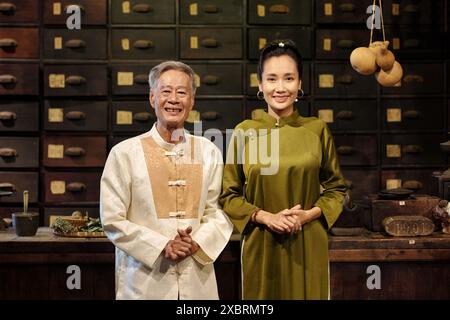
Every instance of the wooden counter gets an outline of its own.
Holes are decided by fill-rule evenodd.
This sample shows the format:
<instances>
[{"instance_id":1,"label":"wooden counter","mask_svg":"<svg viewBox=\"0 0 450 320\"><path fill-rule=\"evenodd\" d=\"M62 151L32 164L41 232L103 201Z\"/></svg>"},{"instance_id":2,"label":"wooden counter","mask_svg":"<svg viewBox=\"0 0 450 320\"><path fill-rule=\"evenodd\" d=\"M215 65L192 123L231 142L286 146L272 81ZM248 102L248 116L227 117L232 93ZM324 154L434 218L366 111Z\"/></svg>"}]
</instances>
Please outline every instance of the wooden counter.
<instances>
[{"instance_id":1,"label":"wooden counter","mask_svg":"<svg viewBox=\"0 0 450 320\"><path fill-rule=\"evenodd\" d=\"M427 237L401 238L387 237L379 233L369 233L356 237L342 237L330 236L330 282L332 299L450 299L450 235L436 234ZM35 237L17 237L12 230L0 232L0 299L114 299L114 246L105 238L65 238L52 235L50 228L40 228ZM215 264L220 297L224 299L238 299L240 294L240 258L238 237L234 236ZM72 265L79 266L81 271L81 289L68 289L66 283L71 274L67 267ZM380 289L369 289L367 283L373 275L372 268L379 268Z\"/></svg>"}]
</instances>

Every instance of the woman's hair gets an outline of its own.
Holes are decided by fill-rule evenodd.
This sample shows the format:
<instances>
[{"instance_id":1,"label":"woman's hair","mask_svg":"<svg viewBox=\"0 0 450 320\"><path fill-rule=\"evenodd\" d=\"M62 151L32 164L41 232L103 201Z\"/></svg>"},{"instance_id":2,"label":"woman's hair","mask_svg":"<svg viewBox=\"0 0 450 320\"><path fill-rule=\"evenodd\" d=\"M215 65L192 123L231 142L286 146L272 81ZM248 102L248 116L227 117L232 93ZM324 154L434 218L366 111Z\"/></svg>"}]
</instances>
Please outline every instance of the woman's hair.
<instances>
[{"instance_id":1,"label":"woman's hair","mask_svg":"<svg viewBox=\"0 0 450 320\"><path fill-rule=\"evenodd\" d=\"M157 86L160 76L165 72L171 70L176 70L181 71L187 74L191 78L192 93L195 93L196 89L195 80L195 74L191 67L182 62L178 61L165 61L152 68L149 74L149 82L150 90Z\"/></svg>"},{"instance_id":2,"label":"woman's hair","mask_svg":"<svg viewBox=\"0 0 450 320\"><path fill-rule=\"evenodd\" d=\"M259 65L258 63L257 74L258 80L261 81L264 68L264 64L266 60L270 58L279 56L286 55L292 58L296 63L299 76L300 80L302 77L302 58L300 53L295 44L292 40L287 39L285 40L275 40L271 42L266 44L260 52Z\"/></svg>"}]
</instances>

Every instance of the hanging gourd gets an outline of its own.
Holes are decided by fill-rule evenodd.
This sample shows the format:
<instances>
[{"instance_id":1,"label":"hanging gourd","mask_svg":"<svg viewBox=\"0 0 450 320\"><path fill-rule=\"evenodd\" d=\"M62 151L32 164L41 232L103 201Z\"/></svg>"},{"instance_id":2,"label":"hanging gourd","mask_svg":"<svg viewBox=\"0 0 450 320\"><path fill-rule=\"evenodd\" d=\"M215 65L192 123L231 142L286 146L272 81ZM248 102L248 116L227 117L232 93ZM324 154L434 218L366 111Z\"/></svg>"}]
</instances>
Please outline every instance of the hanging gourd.
<instances>
[{"instance_id":1,"label":"hanging gourd","mask_svg":"<svg viewBox=\"0 0 450 320\"><path fill-rule=\"evenodd\" d=\"M389 43L385 38L385 34L382 7L382 0L378 0L380 9L383 38L383 41L378 41L372 42L375 18L372 19L371 33L370 36L370 42L368 47L359 47L353 50L350 56L350 62L354 70L363 75L369 75L375 73L375 77L380 85L387 87L395 86L397 84L401 81L403 74L403 70L400 64L396 61L393 53L388 49ZM375 12L375 6L376 0L373 0L373 12Z\"/></svg>"}]
</instances>

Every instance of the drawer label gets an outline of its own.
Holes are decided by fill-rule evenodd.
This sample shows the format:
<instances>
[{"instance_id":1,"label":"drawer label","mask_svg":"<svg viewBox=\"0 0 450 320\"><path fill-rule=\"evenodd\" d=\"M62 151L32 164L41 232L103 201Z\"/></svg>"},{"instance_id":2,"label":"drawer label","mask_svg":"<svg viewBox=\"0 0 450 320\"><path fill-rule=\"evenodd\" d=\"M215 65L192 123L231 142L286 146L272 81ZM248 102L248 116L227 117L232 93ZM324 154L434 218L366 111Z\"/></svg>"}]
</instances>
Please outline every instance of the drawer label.
<instances>
[{"instance_id":1,"label":"drawer label","mask_svg":"<svg viewBox=\"0 0 450 320\"><path fill-rule=\"evenodd\" d=\"M119 125L132 125L133 123L133 113L130 111L118 110L116 113L116 124Z\"/></svg>"},{"instance_id":2,"label":"drawer label","mask_svg":"<svg viewBox=\"0 0 450 320\"><path fill-rule=\"evenodd\" d=\"M121 40L121 44L122 50L126 51L130 50L130 45L129 40L128 38L124 38L122 39Z\"/></svg>"},{"instance_id":3,"label":"drawer label","mask_svg":"<svg viewBox=\"0 0 450 320\"><path fill-rule=\"evenodd\" d=\"M320 74L319 77L319 88L334 88L334 75L332 74Z\"/></svg>"},{"instance_id":4,"label":"drawer label","mask_svg":"<svg viewBox=\"0 0 450 320\"><path fill-rule=\"evenodd\" d=\"M63 74L50 74L49 77L49 87L52 88L65 88L65 75Z\"/></svg>"},{"instance_id":5,"label":"drawer label","mask_svg":"<svg viewBox=\"0 0 450 320\"><path fill-rule=\"evenodd\" d=\"M193 49L198 49L198 37L196 36L191 36L190 39L190 48Z\"/></svg>"},{"instance_id":6,"label":"drawer label","mask_svg":"<svg viewBox=\"0 0 450 320\"><path fill-rule=\"evenodd\" d=\"M199 122L200 120L200 112L196 110L192 110L189 112L188 119L187 117L186 122L190 123Z\"/></svg>"},{"instance_id":7,"label":"drawer label","mask_svg":"<svg viewBox=\"0 0 450 320\"><path fill-rule=\"evenodd\" d=\"M51 193L56 195L61 194L65 194L66 187L65 185L65 181L60 181L56 180L50 182L50 189Z\"/></svg>"},{"instance_id":8,"label":"drawer label","mask_svg":"<svg viewBox=\"0 0 450 320\"><path fill-rule=\"evenodd\" d=\"M265 14L266 9L265 11L265 6L263 5L258 4L257 7L257 15L260 17L265 17L266 13Z\"/></svg>"},{"instance_id":9,"label":"drawer label","mask_svg":"<svg viewBox=\"0 0 450 320\"><path fill-rule=\"evenodd\" d=\"M50 144L48 146L48 158L51 159L63 159L64 157L64 145L60 145Z\"/></svg>"},{"instance_id":10,"label":"drawer label","mask_svg":"<svg viewBox=\"0 0 450 320\"><path fill-rule=\"evenodd\" d=\"M392 15L394 16L398 16L400 13L400 5L397 3L393 3L392 6Z\"/></svg>"},{"instance_id":11,"label":"drawer label","mask_svg":"<svg viewBox=\"0 0 450 320\"><path fill-rule=\"evenodd\" d=\"M318 111L318 115L320 119L327 123L333 123L334 121L334 116L333 109L322 109Z\"/></svg>"},{"instance_id":12,"label":"drawer label","mask_svg":"<svg viewBox=\"0 0 450 320\"><path fill-rule=\"evenodd\" d=\"M194 79L195 85L198 89L201 85L201 80L198 74L194 74Z\"/></svg>"},{"instance_id":13,"label":"drawer label","mask_svg":"<svg viewBox=\"0 0 450 320\"><path fill-rule=\"evenodd\" d=\"M54 2L53 5L53 15L61 15L61 3L59 2Z\"/></svg>"},{"instance_id":14,"label":"drawer label","mask_svg":"<svg viewBox=\"0 0 450 320\"><path fill-rule=\"evenodd\" d=\"M117 85L120 86L132 86L134 83L134 73L132 72L118 72L117 75Z\"/></svg>"},{"instance_id":15,"label":"drawer label","mask_svg":"<svg viewBox=\"0 0 450 320\"><path fill-rule=\"evenodd\" d=\"M62 48L62 37L55 37L54 40L54 49L57 50L61 50Z\"/></svg>"},{"instance_id":16,"label":"drawer label","mask_svg":"<svg viewBox=\"0 0 450 320\"><path fill-rule=\"evenodd\" d=\"M267 39L265 38L259 38L259 49L261 49L266 45L267 41Z\"/></svg>"},{"instance_id":17,"label":"drawer label","mask_svg":"<svg viewBox=\"0 0 450 320\"><path fill-rule=\"evenodd\" d=\"M130 1L123 1L122 4L122 13L127 14L131 13L130 12Z\"/></svg>"},{"instance_id":18,"label":"drawer label","mask_svg":"<svg viewBox=\"0 0 450 320\"><path fill-rule=\"evenodd\" d=\"M399 50L400 48L400 39L398 38L393 38L393 49L395 50Z\"/></svg>"},{"instance_id":19,"label":"drawer label","mask_svg":"<svg viewBox=\"0 0 450 320\"><path fill-rule=\"evenodd\" d=\"M388 108L387 111L387 122L400 122L402 121L402 117L401 108Z\"/></svg>"},{"instance_id":20,"label":"drawer label","mask_svg":"<svg viewBox=\"0 0 450 320\"><path fill-rule=\"evenodd\" d=\"M386 182L386 189L393 189L400 188L402 185L402 180L400 179L387 179Z\"/></svg>"},{"instance_id":21,"label":"drawer label","mask_svg":"<svg viewBox=\"0 0 450 320\"><path fill-rule=\"evenodd\" d=\"M386 147L386 154L388 158L397 158L401 157L401 146L397 144L387 144Z\"/></svg>"},{"instance_id":22,"label":"drawer label","mask_svg":"<svg viewBox=\"0 0 450 320\"><path fill-rule=\"evenodd\" d=\"M327 16L332 16L333 14L333 4L331 3L325 3L324 6L324 15Z\"/></svg>"},{"instance_id":23,"label":"drawer label","mask_svg":"<svg viewBox=\"0 0 450 320\"><path fill-rule=\"evenodd\" d=\"M64 113L62 108L49 108L48 111L48 121L51 123L60 123L64 122Z\"/></svg>"},{"instance_id":24,"label":"drawer label","mask_svg":"<svg viewBox=\"0 0 450 320\"><path fill-rule=\"evenodd\" d=\"M330 38L324 38L323 41L323 50L326 51L331 51L331 47L332 41Z\"/></svg>"},{"instance_id":25,"label":"drawer label","mask_svg":"<svg viewBox=\"0 0 450 320\"><path fill-rule=\"evenodd\" d=\"M255 87L258 88L258 82L257 73L251 73L250 76L250 87L255 88Z\"/></svg>"},{"instance_id":26,"label":"drawer label","mask_svg":"<svg viewBox=\"0 0 450 320\"><path fill-rule=\"evenodd\" d=\"M198 14L198 5L197 3L193 3L191 4L190 4L189 8L189 12L191 16L197 16Z\"/></svg>"}]
</instances>

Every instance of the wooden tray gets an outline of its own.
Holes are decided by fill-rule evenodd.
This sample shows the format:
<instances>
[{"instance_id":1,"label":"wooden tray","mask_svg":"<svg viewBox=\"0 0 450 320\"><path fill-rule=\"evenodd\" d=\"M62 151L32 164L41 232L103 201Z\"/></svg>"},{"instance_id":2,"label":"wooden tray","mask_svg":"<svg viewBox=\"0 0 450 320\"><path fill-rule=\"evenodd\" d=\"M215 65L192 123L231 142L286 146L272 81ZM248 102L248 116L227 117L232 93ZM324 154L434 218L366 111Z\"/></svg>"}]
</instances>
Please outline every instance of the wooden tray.
<instances>
[{"instance_id":1,"label":"wooden tray","mask_svg":"<svg viewBox=\"0 0 450 320\"><path fill-rule=\"evenodd\" d=\"M61 233L54 231L53 230L53 234L63 237L80 238L102 238L106 237L106 234L103 232L83 232L65 233Z\"/></svg>"}]
</instances>

